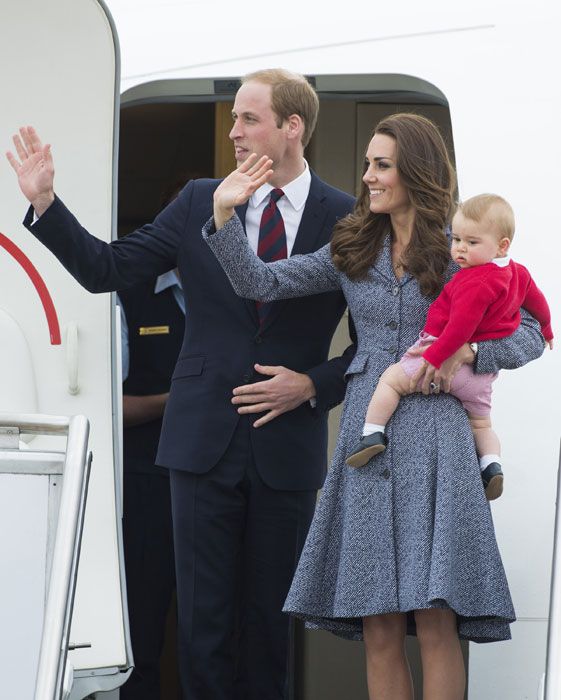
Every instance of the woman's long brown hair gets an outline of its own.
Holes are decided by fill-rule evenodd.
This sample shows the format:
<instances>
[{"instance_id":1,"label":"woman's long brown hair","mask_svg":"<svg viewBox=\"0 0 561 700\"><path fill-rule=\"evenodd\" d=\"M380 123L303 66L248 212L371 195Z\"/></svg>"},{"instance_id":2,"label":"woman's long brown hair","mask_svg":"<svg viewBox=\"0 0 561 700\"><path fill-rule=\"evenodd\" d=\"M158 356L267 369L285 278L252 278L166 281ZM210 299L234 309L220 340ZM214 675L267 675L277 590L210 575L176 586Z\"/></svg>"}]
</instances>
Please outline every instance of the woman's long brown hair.
<instances>
[{"instance_id":1,"label":"woman's long brown hair","mask_svg":"<svg viewBox=\"0 0 561 700\"><path fill-rule=\"evenodd\" d=\"M411 241L403 253L402 262L405 269L418 280L421 293L429 297L436 296L442 288L446 269L450 260L449 247L444 231L454 212L455 172L450 160L443 138L434 123L420 115L405 113L390 115L379 123L372 134L385 134L396 141L396 166L401 181L407 190L411 203L415 210L415 218ZM353 212L339 222L335 227L331 245L331 252L335 266L353 280L364 279L380 253L386 234L391 231L391 223L389 214L374 214L369 211L370 200L368 187L363 183L362 189Z\"/></svg>"}]
</instances>

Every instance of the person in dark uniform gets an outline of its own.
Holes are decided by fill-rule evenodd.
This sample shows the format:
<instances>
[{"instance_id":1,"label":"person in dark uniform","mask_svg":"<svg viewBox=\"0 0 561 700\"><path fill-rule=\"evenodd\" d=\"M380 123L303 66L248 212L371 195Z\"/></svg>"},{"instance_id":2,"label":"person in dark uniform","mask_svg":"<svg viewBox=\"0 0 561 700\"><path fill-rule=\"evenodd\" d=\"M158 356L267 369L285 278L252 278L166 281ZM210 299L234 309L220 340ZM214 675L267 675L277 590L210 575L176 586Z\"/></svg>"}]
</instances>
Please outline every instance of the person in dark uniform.
<instances>
[{"instance_id":1,"label":"person in dark uniform","mask_svg":"<svg viewBox=\"0 0 561 700\"><path fill-rule=\"evenodd\" d=\"M119 292L121 314L123 362L123 420L124 476L123 532L130 631L135 667L128 681L121 690L121 700L160 700L160 658L163 647L166 621L175 585L175 574L171 506L168 470L155 464L163 414L174 368L183 338L185 321L185 304L181 284L176 272L172 270L150 281Z\"/></svg>"}]
</instances>

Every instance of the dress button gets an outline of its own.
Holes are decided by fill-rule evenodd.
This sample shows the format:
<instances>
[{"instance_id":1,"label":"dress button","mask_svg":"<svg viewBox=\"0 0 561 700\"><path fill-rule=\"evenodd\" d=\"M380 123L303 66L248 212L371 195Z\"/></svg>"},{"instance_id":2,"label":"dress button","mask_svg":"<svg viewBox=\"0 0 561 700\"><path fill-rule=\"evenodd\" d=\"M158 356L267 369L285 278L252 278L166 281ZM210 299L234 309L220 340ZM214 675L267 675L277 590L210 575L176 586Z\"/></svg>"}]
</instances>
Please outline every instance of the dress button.
<instances>
[{"instance_id":1,"label":"dress button","mask_svg":"<svg viewBox=\"0 0 561 700\"><path fill-rule=\"evenodd\" d=\"M386 324L391 330L396 330L398 326L397 322L395 321L391 321Z\"/></svg>"},{"instance_id":2,"label":"dress button","mask_svg":"<svg viewBox=\"0 0 561 700\"><path fill-rule=\"evenodd\" d=\"M400 291L399 286L394 286L391 291L391 292L393 296L397 296L398 295Z\"/></svg>"},{"instance_id":3,"label":"dress button","mask_svg":"<svg viewBox=\"0 0 561 700\"><path fill-rule=\"evenodd\" d=\"M259 335L256 335L254 338L254 343L258 345L262 343L263 341L263 337Z\"/></svg>"},{"instance_id":4,"label":"dress button","mask_svg":"<svg viewBox=\"0 0 561 700\"><path fill-rule=\"evenodd\" d=\"M250 381L252 377L252 373L251 372L247 372L243 375L242 380L246 383Z\"/></svg>"},{"instance_id":5,"label":"dress button","mask_svg":"<svg viewBox=\"0 0 561 700\"><path fill-rule=\"evenodd\" d=\"M390 471L389 469L385 469L382 473L382 477L387 480L388 479L390 478Z\"/></svg>"},{"instance_id":6,"label":"dress button","mask_svg":"<svg viewBox=\"0 0 561 700\"><path fill-rule=\"evenodd\" d=\"M388 348L388 352L392 354L395 354L397 352L397 348L395 346L391 346Z\"/></svg>"}]
</instances>

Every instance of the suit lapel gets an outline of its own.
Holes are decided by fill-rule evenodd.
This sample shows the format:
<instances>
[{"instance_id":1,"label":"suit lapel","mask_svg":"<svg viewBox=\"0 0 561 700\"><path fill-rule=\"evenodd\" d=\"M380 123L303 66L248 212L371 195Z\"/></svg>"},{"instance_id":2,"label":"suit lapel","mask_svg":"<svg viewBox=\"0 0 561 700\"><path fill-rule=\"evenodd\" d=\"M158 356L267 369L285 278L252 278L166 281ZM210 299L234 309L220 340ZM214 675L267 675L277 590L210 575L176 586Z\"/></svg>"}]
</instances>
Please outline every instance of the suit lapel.
<instances>
[{"instance_id":1,"label":"suit lapel","mask_svg":"<svg viewBox=\"0 0 561 700\"><path fill-rule=\"evenodd\" d=\"M259 326L259 320L256 306L255 301L247 299L242 299L243 302L252 320L257 327ZM247 202L240 206L235 208L236 213L240 220L245 232L245 221L248 204Z\"/></svg>"},{"instance_id":2,"label":"suit lapel","mask_svg":"<svg viewBox=\"0 0 561 700\"><path fill-rule=\"evenodd\" d=\"M291 256L313 252L317 247L317 240L322 230L328 211L325 201L326 197L322 181L311 171L310 189L292 250ZM276 319L286 304L287 300L280 300L273 303L261 329L266 330Z\"/></svg>"},{"instance_id":3,"label":"suit lapel","mask_svg":"<svg viewBox=\"0 0 561 700\"><path fill-rule=\"evenodd\" d=\"M328 214L328 209L325 202L326 197L322 181L311 171L311 178L310 189L301 220L291 255L304 254L311 252L317 249L317 239L322 230L326 218Z\"/></svg>"},{"instance_id":4,"label":"suit lapel","mask_svg":"<svg viewBox=\"0 0 561 700\"><path fill-rule=\"evenodd\" d=\"M238 216L245 230L245 221L246 213L248 205L248 201L246 203L235 208L236 213Z\"/></svg>"}]
</instances>

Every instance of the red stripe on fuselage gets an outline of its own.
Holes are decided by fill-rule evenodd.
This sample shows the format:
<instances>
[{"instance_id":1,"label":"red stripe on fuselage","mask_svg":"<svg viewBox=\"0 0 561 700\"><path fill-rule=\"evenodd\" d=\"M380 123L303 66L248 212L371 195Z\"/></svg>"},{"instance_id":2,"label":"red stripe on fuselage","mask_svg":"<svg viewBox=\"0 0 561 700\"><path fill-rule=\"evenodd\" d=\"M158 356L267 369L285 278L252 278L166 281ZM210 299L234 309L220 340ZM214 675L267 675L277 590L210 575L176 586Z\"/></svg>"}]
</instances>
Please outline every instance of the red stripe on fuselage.
<instances>
[{"instance_id":1,"label":"red stripe on fuselage","mask_svg":"<svg viewBox=\"0 0 561 700\"><path fill-rule=\"evenodd\" d=\"M47 287L43 279L33 264L29 259L17 245L2 233L0 233L0 246L4 248L23 268L34 285L39 296L45 312L49 329L51 345L60 345L61 341L60 328L55 307Z\"/></svg>"}]
</instances>

